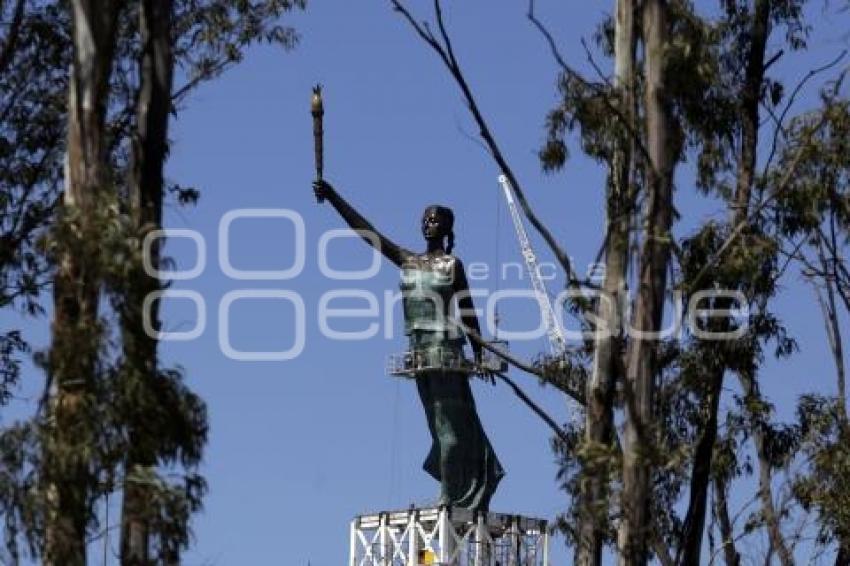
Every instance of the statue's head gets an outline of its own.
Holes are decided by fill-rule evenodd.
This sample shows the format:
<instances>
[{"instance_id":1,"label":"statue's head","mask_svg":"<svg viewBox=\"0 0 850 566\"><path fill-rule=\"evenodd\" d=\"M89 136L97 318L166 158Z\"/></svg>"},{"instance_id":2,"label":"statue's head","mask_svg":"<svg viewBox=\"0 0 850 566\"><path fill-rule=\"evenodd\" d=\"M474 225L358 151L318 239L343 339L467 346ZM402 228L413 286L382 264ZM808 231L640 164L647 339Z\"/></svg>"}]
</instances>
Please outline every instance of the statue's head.
<instances>
[{"instance_id":1,"label":"statue's head","mask_svg":"<svg viewBox=\"0 0 850 566\"><path fill-rule=\"evenodd\" d=\"M445 251L450 254L454 243L454 235L453 231L454 215L451 209L447 207L439 205L430 205L424 210L422 218L422 232L423 236L427 241L448 239L448 244Z\"/></svg>"}]
</instances>

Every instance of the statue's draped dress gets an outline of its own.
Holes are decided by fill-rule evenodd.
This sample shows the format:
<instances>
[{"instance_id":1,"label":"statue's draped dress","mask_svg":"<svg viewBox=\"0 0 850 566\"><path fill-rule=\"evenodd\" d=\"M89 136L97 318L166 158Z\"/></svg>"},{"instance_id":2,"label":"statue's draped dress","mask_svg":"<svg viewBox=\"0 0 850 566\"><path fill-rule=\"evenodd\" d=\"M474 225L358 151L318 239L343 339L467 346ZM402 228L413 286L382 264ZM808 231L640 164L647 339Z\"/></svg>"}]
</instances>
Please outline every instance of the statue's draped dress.
<instances>
[{"instance_id":1,"label":"statue's draped dress","mask_svg":"<svg viewBox=\"0 0 850 566\"><path fill-rule=\"evenodd\" d=\"M450 369L428 370L417 373L416 382L432 439L432 445L423 465L424 469L441 484L440 504L485 511L498 484L504 475L504 471L484 431L478 416L469 381L469 374ZM447 318L454 293L453 278L456 260L449 255L429 261L417 261L403 265L401 286L405 321L405 332L409 339L409 349L433 362L429 365L439 367L440 361L453 356L462 360L464 336Z\"/></svg>"}]
</instances>

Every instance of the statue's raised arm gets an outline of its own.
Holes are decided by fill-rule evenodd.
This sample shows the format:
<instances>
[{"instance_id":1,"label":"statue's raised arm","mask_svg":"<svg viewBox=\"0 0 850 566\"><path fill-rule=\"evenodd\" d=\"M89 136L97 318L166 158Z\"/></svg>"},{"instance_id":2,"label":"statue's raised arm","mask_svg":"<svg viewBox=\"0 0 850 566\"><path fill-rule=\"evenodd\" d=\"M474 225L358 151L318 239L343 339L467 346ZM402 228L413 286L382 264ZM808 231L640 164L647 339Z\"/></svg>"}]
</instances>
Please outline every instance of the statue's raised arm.
<instances>
[{"instance_id":1,"label":"statue's raised arm","mask_svg":"<svg viewBox=\"0 0 850 566\"><path fill-rule=\"evenodd\" d=\"M313 188L318 201L327 200L331 204L351 228L361 234L364 240L371 245L397 266L402 266L414 254L408 250L399 246L380 232L356 210L327 182L323 180L318 180L313 182Z\"/></svg>"}]
</instances>

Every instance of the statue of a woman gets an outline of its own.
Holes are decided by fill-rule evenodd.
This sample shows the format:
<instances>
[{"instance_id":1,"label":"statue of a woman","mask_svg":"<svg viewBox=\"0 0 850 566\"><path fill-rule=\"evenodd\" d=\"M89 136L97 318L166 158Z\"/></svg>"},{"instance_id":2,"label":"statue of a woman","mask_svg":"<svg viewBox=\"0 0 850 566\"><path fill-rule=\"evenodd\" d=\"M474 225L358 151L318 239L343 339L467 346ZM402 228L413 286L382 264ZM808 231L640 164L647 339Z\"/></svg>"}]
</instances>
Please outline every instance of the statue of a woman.
<instances>
[{"instance_id":1,"label":"statue of a woman","mask_svg":"<svg viewBox=\"0 0 850 566\"><path fill-rule=\"evenodd\" d=\"M454 242L453 226L454 216L449 208L435 205L427 207L423 215L421 227L427 249L419 255L397 245L378 231L325 181L316 181L313 186L319 202L327 199L351 228L369 236L364 238L394 264L402 269L402 292L405 327L411 351L437 362L447 359L463 360L464 337L450 321L449 312L453 299L457 300L463 326L480 333L462 262L451 253ZM485 511L504 472L480 423L469 381L470 373L450 364L443 369L415 372L415 379L433 442L431 449L423 465L424 469L441 484L440 504ZM477 367L481 368L482 352L480 344L471 341Z\"/></svg>"}]
</instances>

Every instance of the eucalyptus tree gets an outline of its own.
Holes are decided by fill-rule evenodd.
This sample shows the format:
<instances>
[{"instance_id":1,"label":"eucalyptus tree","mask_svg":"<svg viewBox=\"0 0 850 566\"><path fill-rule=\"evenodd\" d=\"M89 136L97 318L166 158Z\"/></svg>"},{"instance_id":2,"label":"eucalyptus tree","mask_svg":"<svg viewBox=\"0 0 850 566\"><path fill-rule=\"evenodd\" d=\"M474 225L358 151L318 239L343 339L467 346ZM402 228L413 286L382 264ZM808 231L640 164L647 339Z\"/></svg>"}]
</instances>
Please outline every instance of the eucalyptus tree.
<instances>
[{"instance_id":1,"label":"eucalyptus tree","mask_svg":"<svg viewBox=\"0 0 850 566\"><path fill-rule=\"evenodd\" d=\"M552 172L564 167L574 137L583 152L608 169L602 200L607 219L600 254L608 267L601 287L573 305L593 334L577 357L563 367L542 367L546 382L579 381L585 413L584 427L567 426L553 441L561 466L557 479L572 497L558 523L575 549L578 564L601 564L604 546L610 546L625 564L645 564L652 555L663 564L699 564L709 554L739 565L743 556L737 540L762 532L768 542L765 560L791 564L799 536L787 530L792 514L786 488L781 498L776 491L784 468L810 454L835 454L841 428L776 422L772 405L759 384L769 355L784 358L798 347L775 310L774 300L789 263L782 260L787 232L776 219L783 197L800 193L794 185L819 178L805 168L804 154L836 118L822 114L791 129L786 120L804 84L818 72L807 73L789 94L772 72L773 64L805 48L809 29L803 20L804 1L722 0L716 13L704 15L688 1L647 1L636 4L620 0L596 33L601 53L613 57L613 80L607 77L588 46L585 53L600 78L591 80L574 69L529 1L529 18L560 68L558 107L547 114L547 140L540 153L543 169ZM440 1L434 1L435 26L419 23L401 1L390 3L437 54L461 91L493 160L521 187L479 107L454 51ZM841 540L837 509L822 495L839 483L840 455L808 468L795 484L807 507L819 509L826 521L823 537ZM659 330L664 312L669 297L686 304L693 299L719 313L740 307L750 314L699 318L675 340L643 339L620 332L624 323L645 333ZM690 184L710 205L724 208L724 219L709 218L684 237L675 235L675 219L692 211L676 209L674 180L681 191ZM522 208L561 264L568 287L581 287L561 245L539 220L520 189ZM743 530L735 524L728 494L751 474L756 484L755 511L747 514ZM629 287L636 291L630 320L619 301ZM828 259L833 286L842 262ZM717 341L705 332L732 334L735 340ZM508 360L521 370L537 370L514 357ZM731 293L698 299L718 287ZM803 414L815 414L809 401ZM811 155L835 155L823 149Z\"/></svg>"},{"instance_id":2,"label":"eucalyptus tree","mask_svg":"<svg viewBox=\"0 0 850 566\"><path fill-rule=\"evenodd\" d=\"M789 180L789 188L776 199L773 214L784 245L782 251L788 262L798 266L811 285L823 316L825 334L835 369L835 388L831 391L810 391L799 399L797 411L800 449L808 463L794 478L793 493L805 509L816 513L819 517L816 540L821 545L834 545L838 548L835 564L845 564L850 558L850 516L847 512L850 489L847 480L850 469L850 420L847 409L846 374L841 320L850 313L850 285L847 242L850 235L850 148L850 99L834 95L834 87L823 94L820 107L795 118L785 127L784 140L778 152L776 174L789 162L796 162L800 174ZM803 137L806 144L795 143Z\"/></svg>"},{"instance_id":3,"label":"eucalyptus tree","mask_svg":"<svg viewBox=\"0 0 850 566\"><path fill-rule=\"evenodd\" d=\"M10 23L0 37L0 108L0 154L4 189L0 201L2 307L22 303L37 314L45 297L38 292L51 282L54 299L51 348L37 357L47 372L44 395L31 420L8 427L1 435L3 480L0 490L9 560L18 561L21 541L46 563L84 564L88 542L110 531L96 511L99 499L115 491L123 493L121 557L125 564L175 563L190 540L189 520L201 503L206 484L198 471L208 430L205 404L184 384L182 371L163 365L157 353L157 340L143 331L144 296L168 284L144 273L141 254L145 235L161 227L165 199L192 202L199 192L162 176L169 146L168 121L185 106L190 94L242 60L250 46L263 42L289 49L297 44L297 33L281 20L288 11L305 8L303 0L269 0L249 3L232 0L185 0L120 3L109 0L76 0L72 2L0 2L1 13ZM3 378L16 378L17 361L26 348L24 338L12 330L0 344ZM152 247L154 265L167 263L158 240ZM160 327L157 302L149 309L155 329Z\"/></svg>"}]
</instances>

